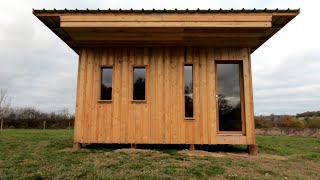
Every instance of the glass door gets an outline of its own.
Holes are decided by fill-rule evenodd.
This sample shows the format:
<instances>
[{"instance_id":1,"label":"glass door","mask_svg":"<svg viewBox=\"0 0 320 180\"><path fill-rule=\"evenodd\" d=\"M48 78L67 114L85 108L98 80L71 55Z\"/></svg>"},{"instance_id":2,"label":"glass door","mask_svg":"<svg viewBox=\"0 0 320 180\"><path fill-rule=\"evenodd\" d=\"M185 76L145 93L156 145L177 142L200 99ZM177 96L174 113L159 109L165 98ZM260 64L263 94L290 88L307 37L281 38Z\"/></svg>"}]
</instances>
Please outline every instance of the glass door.
<instances>
[{"instance_id":1,"label":"glass door","mask_svg":"<svg viewBox=\"0 0 320 180\"><path fill-rule=\"evenodd\" d=\"M217 123L218 127L218 133L227 133L244 134L244 110L243 93L242 62L232 61L218 61L216 64L216 68L217 72L216 77L216 90L217 94L216 95L216 99L218 111Z\"/></svg>"}]
</instances>

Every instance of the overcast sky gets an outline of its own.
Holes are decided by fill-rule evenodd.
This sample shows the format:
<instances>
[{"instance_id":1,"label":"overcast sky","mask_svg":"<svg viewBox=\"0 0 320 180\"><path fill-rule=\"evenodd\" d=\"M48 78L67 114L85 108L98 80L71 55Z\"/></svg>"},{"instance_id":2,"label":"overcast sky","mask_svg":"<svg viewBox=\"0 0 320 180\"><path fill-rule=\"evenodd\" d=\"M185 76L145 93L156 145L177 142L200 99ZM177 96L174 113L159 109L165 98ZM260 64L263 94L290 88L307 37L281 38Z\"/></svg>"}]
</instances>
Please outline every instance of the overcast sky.
<instances>
[{"instance_id":1,"label":"overcast sky","mask_svg":"<svg viewBox=\"0 0 320 180\"><path fill-rule=\"evenodd\" d=\"M60 0L9 0L11 1L0 1L0 86L8 89L13 99L13 105L18 107L31 106L47 111L57 110L63 108L67 108L72 112L74 111L75 103L78 56L52 32L32 14L32 8L38 9L91 8L108 9L106 8L139 9L163 8L172 9L188 9L247 8L301 8L301 14L292 21L257 50L252 55L253 83L254 91L255 111L256 115L273 113L278 114L293 114L310 110L320 110L320 40L319 1L296 1L292 0L250 1L223 0L219 1L210 0L198 1L185 1L163 0L159 1L145 0L128 1L120 0L110 2L105 0L101 1L91 0L64 1Z\"/></svg>"}]
</instances>

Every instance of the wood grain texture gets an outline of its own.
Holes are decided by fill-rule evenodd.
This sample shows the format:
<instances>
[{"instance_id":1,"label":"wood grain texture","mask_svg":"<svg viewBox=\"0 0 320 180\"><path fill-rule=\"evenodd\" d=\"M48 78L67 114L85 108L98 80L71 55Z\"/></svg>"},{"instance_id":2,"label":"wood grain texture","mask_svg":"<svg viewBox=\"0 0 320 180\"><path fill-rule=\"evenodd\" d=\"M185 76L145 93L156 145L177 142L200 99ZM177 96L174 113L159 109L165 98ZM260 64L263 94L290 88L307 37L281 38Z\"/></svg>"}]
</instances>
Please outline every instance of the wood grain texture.
<instances>
[{"instance_id":1,"label":"wood grain texture","mask_svg":"<svg viewBox=\"0 0 320 180\"><path fill-rule=\"evenodd\" d=\"M246 22L232 22L234 21L226 22L191 22L185 21L187 22L162 22L164 21L158 22L142 22L144 21L138 22L112 22L104 21L94 22L90 21L86 22L80 21L61 21L60 24L61 27L113 27L111 28L118 27L160 27L158 28L167 27L178 27L176 28L183 27L193 28L202 27L217 27L224 28L222 27L235 28L246 28L244 27L261 28L272 27L272 25L270 21L268 22L264 21Z\"/></svg>"},{"instance_id":2,"label":"wood grain texture","mask_svg":"<svg viewBox=\"0 0 320 180\"><path fill-rule=\"evenodd\" d=\"M270 14L250 15L252 14L212 14L208 13L198 14L186 14L188 13L180 14L139 14L113 14L109 13L108 15L79 15L75 16L65 15L60 16L60 20L63 22L184 22L182 21L189 22L194 22L192 21L199 22L256 22L258 21L267 22L272 20L272 15Z\"/></svg>"},{"instance_id":3,"label":"wood grain texture","mask_svg":"<svg viewBox=\"0 0 320 180\"><path fill-rule=\"evenodd\" d=\"M251 66L249 50L245 48L176 47L147 47L143 48L129 47L108 48L85 48L81 50L79 62L75 130L74 141L80 143L104 143L157 144L255 144L253 113ZM215 96L216 92L216 75L215 62L219 60L237 60L243 62L243 74L245 106L244 117L246 128L245 134L234 135L222 134L217 135L217 109ZM184 119L184 64L193 64L194 94L194 119ZM133 81L133 66L146 66L146 101L142 102L132 101ZM112 102L99 101L100 95L101 66L113 67L112 88Z\"/></svg>"}]
</instances>

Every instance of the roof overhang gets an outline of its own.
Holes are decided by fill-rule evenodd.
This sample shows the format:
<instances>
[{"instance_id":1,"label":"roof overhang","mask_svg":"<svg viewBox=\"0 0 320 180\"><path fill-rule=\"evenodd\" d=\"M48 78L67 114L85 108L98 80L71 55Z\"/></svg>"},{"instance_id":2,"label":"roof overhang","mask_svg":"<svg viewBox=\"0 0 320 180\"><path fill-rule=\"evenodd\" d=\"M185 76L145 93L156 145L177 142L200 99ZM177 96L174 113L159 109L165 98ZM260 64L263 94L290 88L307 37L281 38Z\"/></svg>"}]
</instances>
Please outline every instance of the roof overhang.
<instances>
[{"instance_id":1,"label":"roof overhang","mask_svg":"<svg viewBox=\"0 0 320 180\"><path fill-rule=\"evenodd\" d=\"M143 10L70 10L47 10L33 10L33 14L39 19L77 53L81 47L127 46L203 46L226 47L249 47L253 52L300 13L300 9L292 10L270 10L266 9L260 10L252 9L254 10L221 10Z\"/></svg>"}]
</instances>

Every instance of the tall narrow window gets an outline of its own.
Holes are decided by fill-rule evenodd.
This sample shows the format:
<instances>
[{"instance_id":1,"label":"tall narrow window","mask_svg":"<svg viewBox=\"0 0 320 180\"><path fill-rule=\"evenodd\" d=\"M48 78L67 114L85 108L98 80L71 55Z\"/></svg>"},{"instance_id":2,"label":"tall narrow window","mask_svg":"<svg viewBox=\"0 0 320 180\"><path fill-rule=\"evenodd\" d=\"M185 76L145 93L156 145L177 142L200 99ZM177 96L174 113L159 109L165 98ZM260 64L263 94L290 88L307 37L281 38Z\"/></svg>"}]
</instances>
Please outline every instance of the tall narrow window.
<instances>
[{"instance_id":1,"label":"tall narrow window","mask_svg":"<svg viewBox=\"0 0 320 180\"><path fill-rule=\"evenodd\" d=\"M240 64L228 64L219 63L217 66L218 93L216 97L218 102L219 124L219 131L242 131L242 127L241 94L241 75L240 77L241 68Z\"/></svg>"},{"instance_id":2,"label":"tall narrow window","mask_svg":"<svg viewBox=\"0 0 320 180\"><path fill-rule=\"evenodd\" d=\"M193 118L193 66L191 65L185 65L184 68L184 81L185 87L184 85L185 99L185 117L188 118Z\"/></svg>"},{"instance_id":3,"label":"tall narrow window","mask_svg":"<svg viewBox=\"0 0 320 180\"><path fill-rule=\"evenodd\" d=\"M134 86L133 87L133 100L145 100L145 94L146 72L146 68L144 67L134 67L133 70L134 75L133 82Z\"/></svg>"},{"instance_id":4,"label":"tall narrow window","mask_svg":"<svg viewBox=\"0 0 320 180\"><path fill-rule=\"evenodd\" d=\"M101 94L100 96L101 100L112 100L112 68L110 67L103 67L101 70Z\"/></svg>"}]
</instances>

